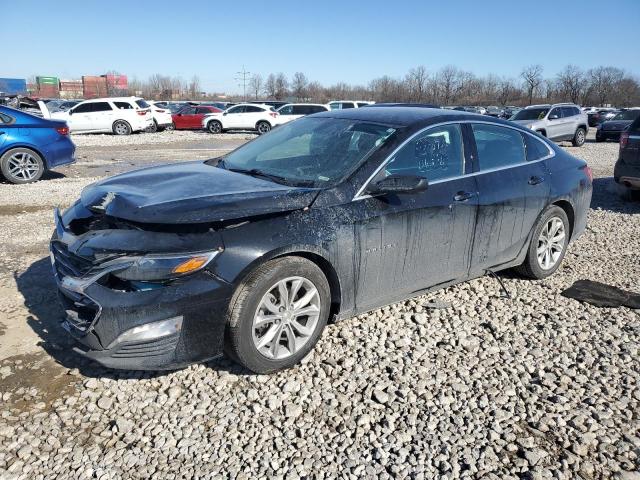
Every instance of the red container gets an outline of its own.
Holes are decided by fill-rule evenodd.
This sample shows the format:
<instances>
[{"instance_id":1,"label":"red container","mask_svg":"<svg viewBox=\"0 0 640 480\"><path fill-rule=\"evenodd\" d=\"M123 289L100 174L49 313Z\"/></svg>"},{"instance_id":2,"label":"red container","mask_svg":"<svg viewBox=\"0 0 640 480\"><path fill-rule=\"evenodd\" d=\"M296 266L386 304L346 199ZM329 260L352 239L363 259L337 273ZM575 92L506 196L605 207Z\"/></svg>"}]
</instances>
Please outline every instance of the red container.
<instances>
[{"instance_id":1,"label":"red container","mask_svg":"<svg viewBox=\"0 0 640 480\"><path fill-rule=\"evenodd\" d=\"M83 89L83 85L82 80L61 80L60 83L60 91L82 91Z\"/></svg>"},{"instance_id":2,"label":"red container","mask_svg":"<svg viewBox=\"0 0 640 480\"><path fill-rule=\"evenodd\" d=\"M126 90L128 87L128 80L126 75L114 74L108 74L103 76L106 80L108 87L122 90Z\"/></svg>"},{"instance_id":3,"label":"red container","mask_svg":"<svg viewBox=\"0 0 640 480\"><path fill-rule=\"evenodd\" d=\"M108 93L106 78L102 77L94 76L82 76L83 90L83 94L84 98L97 98L106 97Z\"/></svg>"}]
</instances>

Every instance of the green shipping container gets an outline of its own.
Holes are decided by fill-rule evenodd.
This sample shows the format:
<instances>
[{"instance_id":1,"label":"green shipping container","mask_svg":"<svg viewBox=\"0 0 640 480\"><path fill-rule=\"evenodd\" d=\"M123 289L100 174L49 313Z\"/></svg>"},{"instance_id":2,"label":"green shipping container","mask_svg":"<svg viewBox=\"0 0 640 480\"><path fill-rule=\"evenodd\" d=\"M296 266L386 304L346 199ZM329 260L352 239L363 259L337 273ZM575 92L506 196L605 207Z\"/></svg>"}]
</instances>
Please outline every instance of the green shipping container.
<instances>
[{"instance_id":1,"label":"green shipping container","mask_svg":"<svg viewBox=\"0 0 640 480\"><path fill-rule=\"evenodd\" d=\"M39 85L54 85L58 86L59 82L59 81L58 77L52 77L39 76L35 78L37 79L36 80Z\"/></svg>"}]
</instances>

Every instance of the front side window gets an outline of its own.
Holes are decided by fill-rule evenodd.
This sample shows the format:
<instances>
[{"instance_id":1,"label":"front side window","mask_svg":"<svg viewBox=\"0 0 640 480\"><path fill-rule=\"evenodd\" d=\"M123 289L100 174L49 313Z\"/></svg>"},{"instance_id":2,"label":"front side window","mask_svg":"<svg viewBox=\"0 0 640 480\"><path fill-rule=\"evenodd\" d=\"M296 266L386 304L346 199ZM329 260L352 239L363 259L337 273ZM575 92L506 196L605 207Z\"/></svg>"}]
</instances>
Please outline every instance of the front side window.
<instances>
[{"instance_id":1,"label":"front side window","mask_svg":"<svg viewBox=\"0 0 640 480\"><path fill-rule=\"evenodd\" d=\"M562 107L562 117L565 118L567 118L576 115L577 113L573 107Z\"/></svg>"},{"instance_id":2,"label":"front side window","mask_svg":"<svg viewBox=\"0 0 640 480\"><path fill-rule=\"evenodd\" d=\"M76 107L73 111L74 114L79 113L85 113L92 112L93 110L92 105L94 104L90 103L84 103L86 104L81 104Z\"/></svg>"},{"instance_id":3,"label":"front side window","mask_svg":"<svg viewBox=\"0 0 640 480\"><path fill-rule=\"evenodd\" d=\"M111 111L112 109L111 105L107 102L94 102L92 105L92 111L94 112Z\"/></svg>"},{"instance_id":4,"label":"front side window","mask_svg":"<svg viewBox=\"0 0 640 480\"><path fill-rule=\"evenodd\" d=\"M133 109L134 107L128 102L114 102L115 105L117 109L121 110L124 109Z\"/></svg>"},{"instance_id":5,"label":"front side window","mask_svg":"<svg viewBox=\"0 0 640 480\"><path fill-rule=\"evenodd\" d=\"M280 114L281 115L292 115L293 113L293 106L289 105L290 106L285 106L280 108L278 111Z\"/></svg>"},{"instance_id":6,"label":"front side window","mask_svg":"<svg viewBox=\"0 0 640 480\"><path fill-rule=\"evenodd\" d=\"M472 124L472 128L476 144L480 171L490 170L524 162L526 157L523 139L521 133L514 129L495 125L483 124Z\"/></svg>"},{"instance_id":7,"label":"front side window","mask_svg":"<svg viewBox=\"0 0 640 480\"><path fill-rule=\"evenodd\" d=\"M245 111L245 107L243 106L238 106L228 109L227 112L229 114L233 114L242 113Z\"/></svg>"},{"instance_id":8,"label":"front side window","mask_svg":"<svg viewBox=\"0 0 640 480\"><path fill-rule=\"evenodd\" d=\"M459 176L464 173L464 159L462 137L459 124L452 124L432 128L417 136L400 149L385 168L386 175L415 175L424 177L431 181L440 180Z\"/></svg>"},{"instance_id":9,"label":"front side window","mask_svg":"<svg viewBox=\"0 0 640 480\"><path fill-rule=\"evenodd\" d=\"M562 114L561 108L553 108L549 113L549 120L560 119L561 119L563 115Z\"/></svg>"}]
</instances>

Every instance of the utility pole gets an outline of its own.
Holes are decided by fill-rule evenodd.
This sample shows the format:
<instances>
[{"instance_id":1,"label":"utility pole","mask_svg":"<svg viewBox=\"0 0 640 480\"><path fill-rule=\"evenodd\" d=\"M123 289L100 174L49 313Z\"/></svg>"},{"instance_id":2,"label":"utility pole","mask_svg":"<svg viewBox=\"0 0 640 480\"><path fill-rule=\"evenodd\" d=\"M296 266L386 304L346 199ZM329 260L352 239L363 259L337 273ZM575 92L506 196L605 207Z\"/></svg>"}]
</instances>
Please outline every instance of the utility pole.
<instances>
[{"instance_id":1,"label":"utility pole","mask_svg":"<svg viewBox=\"0 0 640 480\"><path fill-rule=\"evenodd\" d=\"M234 77L235 80L239 82L237 86L242 86L243 90L243 100L245 101L247 100L246 91L247 84L248 78L251 73L245 69L245 68L244 64L241 71L237 72L236 73L236 77Z\"/></svg>"}]
</instances>

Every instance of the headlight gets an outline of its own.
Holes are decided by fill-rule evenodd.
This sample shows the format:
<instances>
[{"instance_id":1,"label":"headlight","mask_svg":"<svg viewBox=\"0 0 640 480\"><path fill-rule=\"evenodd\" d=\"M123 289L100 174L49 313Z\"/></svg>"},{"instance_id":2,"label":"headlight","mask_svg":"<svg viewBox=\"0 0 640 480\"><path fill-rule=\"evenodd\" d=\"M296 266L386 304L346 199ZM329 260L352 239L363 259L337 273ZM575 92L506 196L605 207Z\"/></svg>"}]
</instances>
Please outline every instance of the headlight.
<instances>
[{"instance_id":1,"label":"headlight","mask_svg":"<svg viewBox=\"0 0 640 480\"><path fill-rule=\"evenodd\" d=\"M114 271L112 274L121 279L132 281L147 281L168 280L184 276L198 271L204 268L220 251L181 255L151 255L135 258L119 258L118 263L123 263L123 269Z\"/></svg>"}]
</instances>

